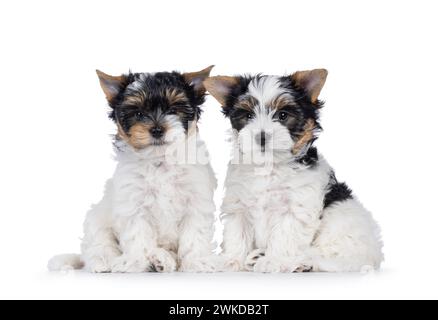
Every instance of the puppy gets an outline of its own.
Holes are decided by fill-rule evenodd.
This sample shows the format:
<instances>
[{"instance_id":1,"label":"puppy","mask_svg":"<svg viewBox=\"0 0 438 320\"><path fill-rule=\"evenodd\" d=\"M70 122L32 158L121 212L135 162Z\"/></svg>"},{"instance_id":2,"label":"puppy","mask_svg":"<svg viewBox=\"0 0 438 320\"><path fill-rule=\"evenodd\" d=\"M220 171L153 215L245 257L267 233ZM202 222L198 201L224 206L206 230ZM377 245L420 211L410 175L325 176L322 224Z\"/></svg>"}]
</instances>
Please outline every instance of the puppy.
<instances>
[{"instance_id":1,"label":"puppy","mask_svg":"<svg viewBox=\"0 0 438 320\"><path fill-rule=\"evenodd\" d=\"M114 139L114 148L118 164L113 176L107 183L103 199L89 211L84 224L84 236L81 247L82 255L64 255L53 258L49 263L49 270L84 267L91 272L143 272L147 271L170 272L177 270L191 272L214 272L212 245L215 207L213 197L217 182L210 166L204 143L199 138L197 126L205 94L203 80L209 76L212 66L198 72L181 74L177 72L143 73L132 73L113 77L97 70L101 86L111 108L110 118L115 122L118 131Z\"/></svg>"},{"instance_id":2,"label":"puppy","mask_svg":"<svg viewBox=\"0 0 438 320\"><path fill-rule=\"evenodd\" d=\"M226 270L265 272L296 272L303 271L350 272L359 271L366 267L378 269L383 259L379 228L369 213L352 194L346 184L338 182L332 169L313 145L321 128L319 124L319 109L324 105L318 98L327 76L327 70L302 71L285 77L263 75L230 77L220 76L208 78L203 84L222 106L225 116L229 118L233 129L234 155L229 167L225 185L226 193L222 208L224 224L223 256L226 260Z\"/></svg>"}]
</instances>

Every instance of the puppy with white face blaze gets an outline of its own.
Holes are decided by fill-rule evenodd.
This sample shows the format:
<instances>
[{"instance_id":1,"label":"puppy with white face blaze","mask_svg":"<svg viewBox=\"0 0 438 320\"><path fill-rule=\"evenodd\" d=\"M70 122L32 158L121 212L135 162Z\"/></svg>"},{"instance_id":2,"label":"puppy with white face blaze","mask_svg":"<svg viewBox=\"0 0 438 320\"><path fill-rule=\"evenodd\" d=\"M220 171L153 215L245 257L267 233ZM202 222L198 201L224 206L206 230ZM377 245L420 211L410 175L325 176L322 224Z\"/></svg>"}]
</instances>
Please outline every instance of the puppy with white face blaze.
<instances>
[{"instance_id":1,"label":"puppy with white face blaze","mask_svg":"<svg viewBox=\"0 0 438 320\"><path fill-rule=\"evenodd\" d=\"M85 221L81 255L64 255L53 258L49 263L49 270L84 268L91 272L172 272L177 270L188 272L214 272L216 263L213 244L215 207L213 197L217 182L211 167L205 145L199 138L197 123L205 97L203 82L209 75L212 66L198 72L181 74L177 72L143 73L132 73L114 77L97 70L101 86L111 108L110 118L115 122L118 131L114 138L114 147L117 163L113 177L107 183L103 199L89 211Z\"/></svg>"},{"instance_id":2,"label":"puppy with white face blaze","mask_svg":"<svg viewBox=\"0 0 438 320\"><path fill-rule=\"evenodd\" d=\"M383 258L379 227L370 214L353 195L345 183L338 182L332 169L313 145L321 129L319 122L319 111L323 104L318 98L327 77L327 71L323 69L309 71L297 72L289 76L218 76L205 79L204 84L209 93L222 105L225 116L229 118L233 129L234 153L230 163L225 184L226 192L222 207L222 215L225 226L223 244L224 270L233 271L277 272L302 272L306 271L335 272L354 272L372 269L379 269Z\"/></svg>"}]
</instances>

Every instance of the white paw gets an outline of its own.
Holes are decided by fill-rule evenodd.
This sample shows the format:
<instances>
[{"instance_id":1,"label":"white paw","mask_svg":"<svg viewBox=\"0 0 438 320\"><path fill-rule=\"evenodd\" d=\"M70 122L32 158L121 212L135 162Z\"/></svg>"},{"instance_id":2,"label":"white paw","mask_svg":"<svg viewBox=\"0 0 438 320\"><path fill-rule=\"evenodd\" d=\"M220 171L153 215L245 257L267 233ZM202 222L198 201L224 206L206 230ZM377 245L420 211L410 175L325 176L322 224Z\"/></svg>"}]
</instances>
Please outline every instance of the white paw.
<instances>
[{"instance_id":1,"label":"white paw","mask_svg":"<svg viewBox=\"0 0 438 320\"><path fill-rule=\"evenodd\" d=\"M183 272L200 273L212 273L218 271L219 260L218 257L212 256L211 257L199 258L186 258L182 260L181 265L179 271Z\"/></svg>"},{"instance_id":2,"label":"white paw","mask_svg":"<svg viewBox=\"0 0 438 320\"><path fill-rule=\"evenodd\" d=\"M309 262L309 264L299 264L295 269L293 272L298 273L308 273L314 271L312 266Z\"/></svg>"},{"instance_id":3,"label":"white paw","mask_svg":"<svg viewBox=\"0 0 438 320\"><path fill-rule=\"evenodd\" d=\"M241 260L243 259L227 256L221 256L222 260L221 266L221 271L226 272L235 272L244 271L244 261Z\"/></svg>"},{"instance_id":4,"label":"white paw","mask_svg":"<svg viewBox=\"0 0 438 320\"><path fill-rule=\"evenodd\" d=\"M95 258L88 260L85 267L89 272L94 273L107 273L111 272L111 267L109 262L102 258Z\"/></svg>"},{"instance_id":5,"label":"white paw","mask_svg":"<svg viewBox=\"0 0 438 320\"><path fill-rule=\"evenodd\" d=\"M297 255L289 260L289 257L287 261L289 266L288 268L293 271L291 272L298 273L306 273L314 271L314 264L312 259L307 255Z\"/></svg>"},{"instance_id":6,"label":"white paw","mask_svg":"<svg viewBox=\"0 0 438 320\"><path fill-rule=\"evenodd\" d=\"M244 266L247 271L254 271L254 268L256 264L259 259L265 256L265 254L264 250L260 249L257 249L253 251L247 256Z\"/></svg>"},{"instance_id":7,"label":"white paw","mask_svg":"<svg viewBox=\"0 0 438 320\"><path fill-rule=\"evenodd\" d=\"M262 257L257 260L257 261L254 266L254 272L259 273L278 273L283 272L285 271L281 271L284 269L281 263L277 260L270 257Z\"/></svg>"},{"instance_id":8,"label":"white paw","mask_svg":"<svg viewBox=\"0 0 438 320\"><path fill-rule=\"evenodd\" d=\"M175 260L174 254L173 254L169 252L164 249L158 248L160 249L155 249L148 258L150 263L150 271L154 272L165 273L170 273L176 271L177 267L176 258Z\"/></svg>"},{"instance_id":9,"label":"white paw","mask_svg":"<svg viewBox=\"0 0 438 320\"><path fill-rule=\"evenodd\" d=\"M265 256L258 259L254 266L254 272L261 273L287 273L300 272L304 272L308 267L299 263L294 262L293 258L282 258L282 259L270 257Z\"/></svg>"},{"instance_id":10,"label":"white paw","mask_svg":"<svg viewBox=\"0 0 438 320\"><path fill-rule=\"evenodd\" d=\"M97 250L99 251L94 253L88 252L82 256L85 265L85 269L90 272L95 273L108 273L112 272L112 265L115 259L120 256L120 252L116 249L112 247L108 247L103 250Z\"/></svg>"},{"instance_id":11,"label":"white paw","mask_svg":"<svg viewBox=\"0 0 438 320\"><path fill-rule=\"evenodd\" d=\"M150 266L148 262L145 258L141 257L132 256L132 255L123 254L116 258L115 258L111 266L111 271L114 273L139 273L146 272Z\"/></svg>"},{"instance_id":12,"label":"white paw","mask_svg":"<svg viewBox=\"0 0 438 320\"><path fill-rule=\"evenodd\" d=\"M102 262L98 262L98 263L93 264L90 266L89 267L89 271L93 273L110 273L111 271L111 267L107 265Z\"/></svg>"}]
</instances>

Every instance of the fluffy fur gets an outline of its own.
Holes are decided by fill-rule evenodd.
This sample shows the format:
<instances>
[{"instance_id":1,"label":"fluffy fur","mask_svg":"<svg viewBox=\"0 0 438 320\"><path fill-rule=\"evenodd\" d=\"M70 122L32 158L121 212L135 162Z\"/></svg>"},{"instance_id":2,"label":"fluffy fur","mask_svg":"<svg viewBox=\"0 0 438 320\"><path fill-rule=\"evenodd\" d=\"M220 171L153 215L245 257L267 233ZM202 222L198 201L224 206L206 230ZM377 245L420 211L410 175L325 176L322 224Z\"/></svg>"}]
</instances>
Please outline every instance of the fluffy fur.
<instances>
[{"instance_id":1,"label":"fluffy fur","mask_svg":"<svg viewBox=\"0 0 438 320\"><path fill-rule=\"evenodd\" d=\"M208 160L208 155L204 144L199 138L196 122L199 118L205 92L201 82L209 75L211 67L199 72L182 74L176 72L151 74L141 73L113 77L98 71L100 82L111 107L110 118L114 120L118 129L114 142L117 164L113 177L107 182L103 199L88 212L84 225L84 236L81 247L82 255L67 255L55 257L49 263L49 269L54 270L85 267L89 272L172 272L176 270L191 272L212 272L215 268L215 260L212 253L213 247L214 206L213 197L216 181Z\"/></svg>"},{"instance_id":2,"label":"fluffy fur","mask_svg":"<svg viewBox=\"0 0 438 320\"><path fill-rule=\"evenodd\" d=\"M205 81L206 89L222 104L225 115L230 119L233 129L234 155L230 164L225 184L226 192L222 207L224 225L223 256L225 260L225 270L265 272L301 272L305 271L352 272L371 267L378 270L383 259L379 228L370 214L352 194L350 189L343 183L338 182L332 169L313 145L321 128L319 124L319 110L323 105L318 96L328 75L324 69L300 72L284 77L258 75L254 77L211 77Z\"/></svg>"}]
</instances>

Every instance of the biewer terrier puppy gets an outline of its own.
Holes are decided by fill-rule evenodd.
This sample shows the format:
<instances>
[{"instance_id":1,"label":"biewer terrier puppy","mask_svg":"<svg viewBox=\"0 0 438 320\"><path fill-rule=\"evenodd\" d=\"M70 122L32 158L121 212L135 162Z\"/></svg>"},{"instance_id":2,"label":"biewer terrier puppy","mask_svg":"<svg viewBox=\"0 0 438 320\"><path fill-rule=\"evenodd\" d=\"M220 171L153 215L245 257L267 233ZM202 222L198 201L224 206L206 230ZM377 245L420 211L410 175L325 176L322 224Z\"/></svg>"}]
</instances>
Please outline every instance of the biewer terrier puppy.
<instances>
[{"instance_id":1,"label":"biewer terrier puppy","mask_svg":"<svg viewBox=\"0 0 438 320\"><path fill-rule=\"evenodd\" d=\"M177 270L191 272L212 272L215 268L213 251L214 217L215 208L213 197L216 186L216 179L209 163L208 156L204 143L199 139L197 126L205 96L203 81L209 76L212 66L199 72L181 74L177 72L143 73L132 73L113 77L97 70L101 86L111 108L110 118L115 122L118 131L114 139L114 148L118 164L112 178L107 183L103 199L89 211L85 221L81 255L64 255L53 258L49 263L49 269L54 270L65 268L83 268L95 273L110 272L143 272L147 271L170 272Z\"/></svg>"},{"instance_id":2,"label":"biewer terrier puppy","mask_svg":"<svg viewBox=\"0 0 438 320\"><path fill-rule=\"evenodd\" d=\"M235 77L221 76L211 77L204 81L204 85L223 107L224 114L230 119L233 130L234 156L230 164L226 181L226 193L222 208L225 226L223 245L223 255L226 260L226 270L265 272L298 272L309 271L340 272L353 272L371 268L378 269L383 259L379 228L370 214L353 195L345 183L338 182L332 169L313 145L321 128L319 124L319 109L324 105L318 98L327 76L327 70L300 71L290 76L239 76Z\"/></svg>"}]
</instances>

